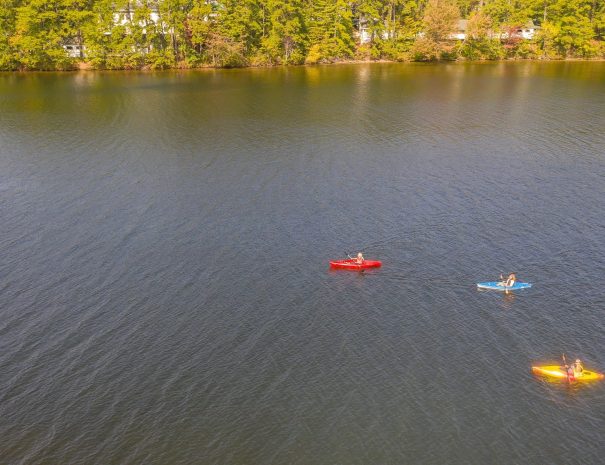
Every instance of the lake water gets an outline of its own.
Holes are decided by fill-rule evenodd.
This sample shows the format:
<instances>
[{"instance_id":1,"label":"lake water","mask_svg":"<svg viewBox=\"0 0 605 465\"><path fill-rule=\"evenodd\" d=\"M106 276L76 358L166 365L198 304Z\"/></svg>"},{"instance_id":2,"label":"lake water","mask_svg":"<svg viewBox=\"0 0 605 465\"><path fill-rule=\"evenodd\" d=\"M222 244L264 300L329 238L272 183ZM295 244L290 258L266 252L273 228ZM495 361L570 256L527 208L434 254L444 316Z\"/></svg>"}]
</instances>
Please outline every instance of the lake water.
<instances>
[{"instance_id":1,"label":"lake water","mask_svg":"<svg viewBox=\"0 0 605 465\"><path fill-rule=\"evenodd\" d=\"M8 464L600 464L605 452L605 382L570 386L533 377L530 366L580 357L588 368L605 372L605 63L398 64L150 73L0 74L0 462ZM363 273L328 270L328 261L358 251L383 261L383 268ZM476 290L476 285L511 270L534 287L511 295Z\"/></svg>"}]
</instances>

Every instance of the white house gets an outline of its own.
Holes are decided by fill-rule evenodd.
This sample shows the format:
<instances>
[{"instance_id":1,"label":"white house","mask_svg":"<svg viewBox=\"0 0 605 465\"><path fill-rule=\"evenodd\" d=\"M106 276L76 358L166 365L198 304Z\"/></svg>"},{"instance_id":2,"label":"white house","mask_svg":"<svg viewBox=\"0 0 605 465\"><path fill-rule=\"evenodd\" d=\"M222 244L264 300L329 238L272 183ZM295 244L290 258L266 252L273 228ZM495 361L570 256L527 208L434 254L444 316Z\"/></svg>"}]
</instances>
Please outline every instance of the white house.
<instances>
[{"instance_id":1,"label":"white house","mask_svg":"<svg viewBox=\"0 0 605 465\"><path fill-rule=\"evenodd\" d=\"M113 14L113 21L114 25L119 26L129 26L132 22L134 15L134 10L130 9L121 9ZM158 9L153 7L150 11L149 16L144 20L139 20L138 25L143 28L143 33L146 33L145 26L151 24L158 24L158 23L162 25L162 32L166 33L163 23L161 21L161 17Z\"/></svg>"},{"instance_id":2,"label":"white house","mask_svg":"<svg viewBox=\"0 0 605 465\"><path fill-rule=\"evenodd\" d=\"M71 58L79 58L84 55L85 55L85 49L83 45L81 45L74 43L63 44L63 49L66 51L67 55Z\"/></svg>"},{"instance_id":3,"label":"white house","mask_svg":"<svg viewBox=\"0 0 605 465\"><path fill-rule=\"evenodd\" d=\"M456 21L454 31L446 37L450 40L458 40L462 41L466 39L466 35L468 20L464 19L460 19ZM416 34L416 36L421 38L426 36L425 32L421 31Z\"/></svg>"},{"instance_id":4,"label":"white house","mask_svg":"<svg viewBox=\"0 0 605 465\"><path fill-rule=\"evenodd\" d=\"M511 37L525 40L529 40L533 39L536 33L540 28L534 24L532 20L529 20L526 24L516 29L513 29L510 33ZM456 24L456 30L448 38L452 40L460 40L462 41L466 39L467 35L468 20L464 19L459 19ZM506 32L499 34L490 33L488 37L504 39L509 39L509 32Z\"/></svg>"},{"instance_id":5,"label":"white house","mask_svg":"<svg viewBox=\"0 0 605 465\"><path fill-rule=\"evenodd\" d=\"M533 39L539 27L534 24L533 20L529 20L524 26L517 29L513 34L514 36L522 39L529 40Z\"/></svg>"},{"instance_id":6,"label":"white house","mask_svg":"<svg viewBox=\"0 0 605 465\"><path fill-rule=\"evenodd\" d=\"M353 24L357 27L357 31L354 32L354 36L358 39L360 44L364 44L371 43L373 38L371 33L368 27L368 22L366 18L361 18ZM381 32L380 36L383 40L387 40L391 38L391 34L389 32L386 28Z\"/></svg>"},{"instance_id":7,"label":"white house","mask_svg":"<svg viewBox=\"0 0 605 465\"><path fill-rule=\"evenodd\" d=\"M450 33L449 39L456 40L465 40L466 38L466 33L468 24L468 20L464 19L461 19L456 22L456 27L455 31L451 35Z\"/></svg>"},{"instance_id":8,"label":"white house","mask_svg":"<svg viewBox=\"0 0 605 465\"><path fill-rule=\"evenodd\" d=\"M121 26L128 27L132 22L134 15L134 9L121 9L113 13L113 24L116 26ZM84 45L79 45L72 39L64 44L63 48L68 56L71 58L80 58L85 56L86 54ZM162 24L162 33L167 33L161 20L161 17L157 8L155 8L150 11L149 17L145 20L139 20L138 25L143 28L142 33L146 34L145 26L152 24ZM109 35L112 33L108 31L104 35Z\"/></svg>"}]
</instances>

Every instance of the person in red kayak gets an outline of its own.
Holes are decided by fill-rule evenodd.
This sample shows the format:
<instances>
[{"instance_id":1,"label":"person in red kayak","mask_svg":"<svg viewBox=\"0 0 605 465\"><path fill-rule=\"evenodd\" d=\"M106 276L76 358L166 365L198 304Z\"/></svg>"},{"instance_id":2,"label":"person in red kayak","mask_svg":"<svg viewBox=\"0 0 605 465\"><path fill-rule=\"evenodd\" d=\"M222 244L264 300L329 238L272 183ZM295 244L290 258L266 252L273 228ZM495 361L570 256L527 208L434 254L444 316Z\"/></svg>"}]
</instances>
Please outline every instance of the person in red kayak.
<instances>
[{"instance_id":1,"label":"person in red kayak","mask_svg":"<svg viewBox=\"0 0 605 465\"><path fill-rule=\"evenodd\" d=\"M356 263L360 265L363 264L364 260L364 258L362 252L358 252L357 256L355 260Z\"/></svg>"}]
</instances>

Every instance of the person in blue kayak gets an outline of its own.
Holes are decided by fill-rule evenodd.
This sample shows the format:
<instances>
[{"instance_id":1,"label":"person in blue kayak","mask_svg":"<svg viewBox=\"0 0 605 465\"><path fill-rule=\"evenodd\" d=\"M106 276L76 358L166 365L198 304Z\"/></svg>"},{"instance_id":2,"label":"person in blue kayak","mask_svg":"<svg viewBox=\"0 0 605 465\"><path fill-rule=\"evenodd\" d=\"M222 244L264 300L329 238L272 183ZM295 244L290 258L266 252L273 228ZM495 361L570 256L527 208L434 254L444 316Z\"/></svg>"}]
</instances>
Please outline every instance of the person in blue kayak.
<instances>
[{"instance_id":1,"label":"person in blue kayak","mask_svg":"<svg viewBox=\"0 0 605 465\"><path fill-rule=\"evenodd\" d=\"M515 273L510 273L506 282L505 286L510 287L511 287L515 284L516 280L516 276Z\"/></svg>"},{"instance_id":2,"label":"person in blue kayak","mask_svg":"<svg viewBox=\"0 0 605 465\"><path fill-rule=\"evenodd\" d=\"M357 256L355 260L356 263L359 264L363 264L364 260L364 258L362 252L358 252Z\"/></svg>"},{"instance_id":3,"label":"person in blue kayak","mask_svg":"<svg viewBox=\"0 0 605 465\"><path fill-rule=\"evenodd\" d=\"M516 276L515 273L510 273L506 279L506 281L501 273L500 277L501 281L497 283L499 284L498 285L507 287L511 287L515 284L516 280Z\"/></svg>"}]
</instances>

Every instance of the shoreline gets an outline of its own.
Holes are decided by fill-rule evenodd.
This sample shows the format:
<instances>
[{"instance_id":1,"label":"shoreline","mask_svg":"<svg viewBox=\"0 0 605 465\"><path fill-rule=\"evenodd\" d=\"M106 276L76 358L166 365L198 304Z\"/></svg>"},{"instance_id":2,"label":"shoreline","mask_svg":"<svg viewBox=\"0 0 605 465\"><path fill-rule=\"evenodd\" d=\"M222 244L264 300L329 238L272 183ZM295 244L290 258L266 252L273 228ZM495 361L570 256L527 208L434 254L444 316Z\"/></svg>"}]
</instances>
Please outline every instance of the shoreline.
<instances>
[{"instance_id":1,"label":"shoreline","mask_svg":"<svg viewBox=\"0 0 605 465\"><path fill-rule=\"evenodd\" d=\"M549 63L605 62L605 57L600 58L513 58L494 60L467 60L463 59L451 60L418 61L406 60L390 60L386 59L372 60L353 59L349 60L338 60L320 63L289 64L261 65L252 65L233 67L223 67L207 65L187 67L181 66L159 68L145 67L128 69L124 68L113 69L105 68L94 68L87 62L78 62L73 69L55 70L49 70L29 69L0 71L0 74L56 73L134 72L188 71L201 70L228 70L261 69L310 68L324 66L363 65L364 64L400 64L433 65L473 64L520 63L524 62Z\"/></svg>"}]
</instances>

